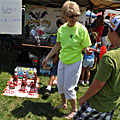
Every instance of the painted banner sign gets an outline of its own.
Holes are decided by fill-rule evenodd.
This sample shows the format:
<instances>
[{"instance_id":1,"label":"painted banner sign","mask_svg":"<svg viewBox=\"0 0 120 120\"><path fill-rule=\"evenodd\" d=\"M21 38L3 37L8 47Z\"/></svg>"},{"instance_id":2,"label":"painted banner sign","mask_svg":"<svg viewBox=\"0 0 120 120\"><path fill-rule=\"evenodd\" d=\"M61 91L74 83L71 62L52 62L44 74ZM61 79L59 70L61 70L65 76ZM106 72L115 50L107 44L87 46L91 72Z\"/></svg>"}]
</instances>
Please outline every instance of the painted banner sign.
<instances>
[{"instance_id":1,"label":"painted banner sign","mask_svg":"<svg viewBox=\"0 0 120 120\"><path fill-rule=\"evenodd\" d=\"M47 33L52 34L57 32L57 28L56 23L57 19L61 18L62 17L61 14L61 8L54 8L39 6L31 5L27 4L26 6L25 4L25 11L26 25L29 25L30 29L31 31L31 29L40 30ZM83 24L85 23L86 15L85 16L86 10L84 6L82 9L81 7L81 14L79 18L79 21Z\"/></svg>"},{"instance_id":2,"label":"painted banner sign","mask_svg":"<svg viewBox=\"0 0 120 120\"><path fill-rule=\"evenodd\" d=\"M0 34L22 34L22 0L0 0Z\"/></svg>"}]
</instances>

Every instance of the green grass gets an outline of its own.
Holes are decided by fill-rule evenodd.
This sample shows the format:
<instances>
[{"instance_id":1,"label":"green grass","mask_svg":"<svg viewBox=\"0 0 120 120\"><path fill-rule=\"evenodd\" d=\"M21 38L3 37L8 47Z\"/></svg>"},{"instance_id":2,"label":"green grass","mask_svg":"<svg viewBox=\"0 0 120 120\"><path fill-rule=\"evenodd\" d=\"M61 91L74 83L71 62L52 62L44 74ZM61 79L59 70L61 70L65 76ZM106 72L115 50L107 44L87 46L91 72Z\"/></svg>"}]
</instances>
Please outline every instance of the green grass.
<instances>
[{"instance_id":1,"label":"green grass","mask_svg":"<svg viewBox=\"0 0 120 120\"><path fill-rule=\"evenodd\" d=\"M64 118L62 116L67 113L70 112L70 103L68 103L68 110L61 110L63 109L57 110L53 110L53 107L60 104L61 103L61 99L57 91L57 89L55 85L54 87L53 85L51 94L48 98L44 98L43 93L44 95L45 88L48 83L49 79L49 77L42 76L38 76L40 77L40 89L39 93L40 95L39 99L21 98L17 97L1 96L0 97L0 120L17 120L15 119L24 120L64 120ZM2 94L2 92L4 89L6 85L6 84L10 77L10 74L6 72L2 72L0 75L0 94ZM80 88L77 94L80 96L87 90L87 87L80 87Z\"/></svg>"},{"instance_id":2,"label":"green grass","mask_svg":"<svg viewBox=\"0 0 120 120\"><path fill-rule=\"evenodd\" d=\"M3 58L1 62L2 64L2 70L0 76L0 120L64 120L63 115L70 112L71 108L69 101L68 104L68 110L63 110L61 109L57 110L53 110L53 107L61 104L61 99L59 94L58 94L56 86L54 86L52 87L52 91L49 97L48 98L44 98L43 94L44 94L46 86L48 85L49 77L45 76L38 76L40 79L40 88L39 93L40 97L38 99L30 98L23 98L15 97L3 96L1 95L3 91L6 86L8 80L9 80L15 66L16 62L11 58L8 59L7 57L10 57L13 51L5 51L4 53L4 50L2 54ZM86 87L80 86L78 91L77 92L77 102L81 96L85 93L88 88L89 87ZM113 118L113 120L120 120L120 108L118 108L115 112ZM91 78L91 80L93 75L94 77L94 74L90 74L92 75ZM77 103L77 104L79 108L79 103ZM17 54L13 55L15 56ZM15 51L13 52L15 53ZM12 52L10 53L8 52Z\"/></svg>"},{"instance_id":3,"label":"green grass","mask_svg":"<svg viewBox=\"0 0 120 120\"><path fill-rule=\"evenodd\" d=\"M36 120L64 120L63 115L69 113L71 108L69 101L68 104L68 110L63 110L61 109L57 110L53 110L53 107L60 104L61 102L61 100L56 88L56 86L53 86L52 88L52 92L50 96L46 99L43 96L44 90L45 92L45 87L48 83L49 77L39 76L40 78L40 92L39 90L40 97L37 99L13 97L5 96L0 96L0 120ZM6 85L6 83L10 77L10 74L6 73L7 72L2 72L0 76L0 82L1 80L0 87L0 94L2 94L2 92L4 89ZM80 98L85 92L88 88L89 87L85 87L81 86L80 85L79 90L77 93L78 98ZM120 109L117 109L114 114L113 119L114 120L120 120L120 114L119 116ZM78 105L79 107L79 104Z\"/></svg>"}]
</instances>

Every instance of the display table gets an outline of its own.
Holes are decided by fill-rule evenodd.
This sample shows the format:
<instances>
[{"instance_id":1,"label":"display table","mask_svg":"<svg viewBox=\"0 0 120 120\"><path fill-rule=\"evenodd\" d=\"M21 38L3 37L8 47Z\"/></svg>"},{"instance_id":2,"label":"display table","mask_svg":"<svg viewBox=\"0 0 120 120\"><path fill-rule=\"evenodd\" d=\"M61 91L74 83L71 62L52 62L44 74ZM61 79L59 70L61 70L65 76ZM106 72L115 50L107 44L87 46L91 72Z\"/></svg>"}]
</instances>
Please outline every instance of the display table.
<instances>
[{"instance_id":1,"label":"display table","mask_svg":"<svg viewBox=\"0 0 120 120\"><path fill-rule=\"evenodd\" d=\"M54 48L51 46L42 46L30 44L26 44L22 43L21 45L23 46L30 47L34 47L47 48Z\"/></svg>"}]
</instances>

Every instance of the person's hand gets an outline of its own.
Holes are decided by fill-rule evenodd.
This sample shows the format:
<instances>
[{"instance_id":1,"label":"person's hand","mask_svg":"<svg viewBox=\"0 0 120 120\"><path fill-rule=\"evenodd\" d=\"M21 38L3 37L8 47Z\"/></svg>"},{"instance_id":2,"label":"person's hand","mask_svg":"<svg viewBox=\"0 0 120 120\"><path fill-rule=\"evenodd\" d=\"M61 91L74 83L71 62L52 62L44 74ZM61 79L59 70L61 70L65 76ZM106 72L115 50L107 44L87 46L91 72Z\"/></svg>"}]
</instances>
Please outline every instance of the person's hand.
<instances>
[{"instance_id":1,"label":"person's hand","mask_svg":"<svg viewBox=\"0 0 120 120\"><path fill-rule=\"evenodd\" d=\"M90 48L89 47L89 51L93 51L98 52L100 51L98 49Z\"/></svg>"},{"instance_id":2,"label":"person's hand","mask_svg":"<svg viewBox=\"0 0 120 120\"><path fill-rule=\"evenodd\" d=\"M91 55L93 51L91 50L87 51L86 52L87 55Z\"/></svg>"},{"instance_id":3,"label":"person's hand","mask_svg":"<svg viewBox=\"0 0 120 120\"><path fill-rule=\"evenodd\" d=\"M97 48L95 52L97 52L98 54L99 50Z\"/></svg>"},{"instance_id":4,"label":"person's hand","mask_svg":"<svg viewBox=\"0 0 120 120\"><path fill-rule=\"evenodd\" d=\"M80 106L82 106L86 101L84 98L84 96L80 98L79 101Z\"/></svg>"},{"instance_id":5,"label":"person's hand","mask_svg":"<svg viewBox=\"0 0 120 120\"><path fill-rule=\"evenodd\" d=\"M88 55L91 55L93 51L89 48L89 47L85 49L85 53Z\"/></svg>"},{"instance_id":6,"label":"person's hand","mask_svg":"<svg viewBox=\"0 0 120 120\"><path fill-rule=\"evenodd\" d=\"M44 69L47 65L48 59L46 57L43 61L42 65Z\"/></svg>"}]
</instances>

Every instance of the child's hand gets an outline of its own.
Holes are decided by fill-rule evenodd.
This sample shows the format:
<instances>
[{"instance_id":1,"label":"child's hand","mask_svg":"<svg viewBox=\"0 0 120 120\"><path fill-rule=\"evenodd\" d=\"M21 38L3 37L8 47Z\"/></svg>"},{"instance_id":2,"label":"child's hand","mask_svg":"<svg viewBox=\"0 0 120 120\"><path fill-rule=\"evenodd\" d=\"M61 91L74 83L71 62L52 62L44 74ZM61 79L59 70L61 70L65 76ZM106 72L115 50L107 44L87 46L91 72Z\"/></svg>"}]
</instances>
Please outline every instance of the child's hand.
<instances>
[{"instance_id":1,"label":"child's hand","mask_svg":"<svg viewBox=\"0 0 120 120\"><path fill-rule=\"evenodd\" d=\"M95 52L99 52L98 48L97 50L96 48Z\"/></svg>"},{"instance_id":2,"label":"child's hand","mask_svg":"<svg viewBox=\"0 0 120 120\"><path fill-rule=\"evenodd\" d=\"M92 54L92 50L88 47L89 48L86 48L85 52L87 55L91 55Z\"/></svg>"},{"instance_id":3,"label":"child's hand","mask_svg":"<svg viewBox=\"0 0 120 120\"><path fill-rule=\"evenodd\" d=\"M92 50L88 51L86 51L86 53L87 55L91 55L92 54Z\"/></svg>"}]
</instances>

